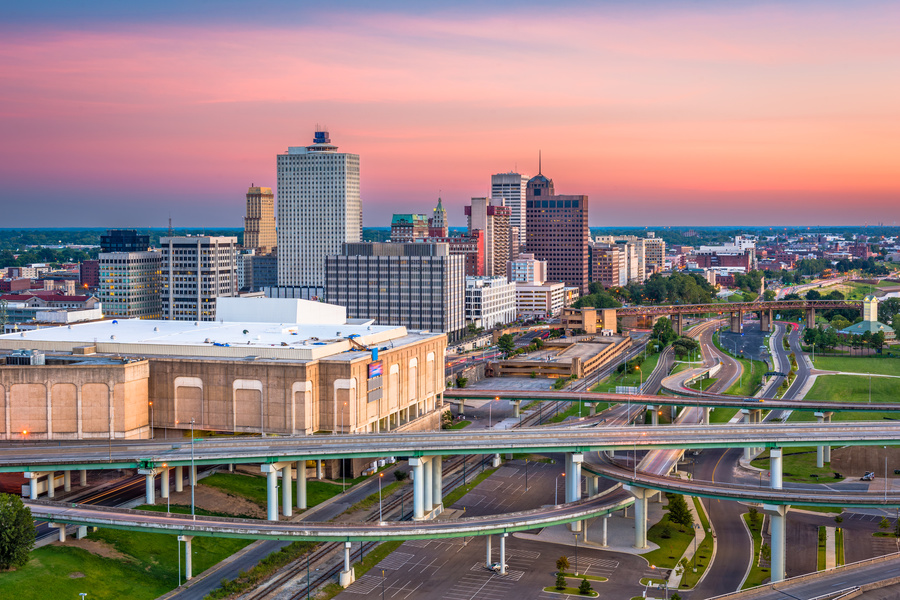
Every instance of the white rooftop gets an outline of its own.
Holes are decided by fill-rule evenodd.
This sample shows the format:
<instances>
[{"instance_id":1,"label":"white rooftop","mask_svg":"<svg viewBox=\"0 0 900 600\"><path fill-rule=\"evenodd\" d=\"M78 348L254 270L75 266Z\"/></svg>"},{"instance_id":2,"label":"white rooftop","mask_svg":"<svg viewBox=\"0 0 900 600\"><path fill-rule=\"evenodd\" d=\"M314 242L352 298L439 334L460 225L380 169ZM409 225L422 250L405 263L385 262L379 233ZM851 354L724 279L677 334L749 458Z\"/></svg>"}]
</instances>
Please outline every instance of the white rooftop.
<instances>
[{"instance_id":1,"label":"white rooftop","mask_svg":"<svg viewBox=\"0 0 900 600\"><path fill-rule=\"evenodd\" d=\"M372 321L356 320L312 323L268 322L263 321L269 313L263 309L266 303L252 299L258 321L226 321L208 322L127 319L109 320L0 335L0 349L39 349L47 351L70 351L81 346L95 346L98 353L241 358L251 356L305 361L327 357L360 348L351 341L366 347L378 347L387 343L395 347L437 335L433 333L410 334L404 326L377 326ZM273 313L285 315L287 307L282 302ZM323 305L323 314L335 315L331 305Z\"/></svg>"}]
</instances>

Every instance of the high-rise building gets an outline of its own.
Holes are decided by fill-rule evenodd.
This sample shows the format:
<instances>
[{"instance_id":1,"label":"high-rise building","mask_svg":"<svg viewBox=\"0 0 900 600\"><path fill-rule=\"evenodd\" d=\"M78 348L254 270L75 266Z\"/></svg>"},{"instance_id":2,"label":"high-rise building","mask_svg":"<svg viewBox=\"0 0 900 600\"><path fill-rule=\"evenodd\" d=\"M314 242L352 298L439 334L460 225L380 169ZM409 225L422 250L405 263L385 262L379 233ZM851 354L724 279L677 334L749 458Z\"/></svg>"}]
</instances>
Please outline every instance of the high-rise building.
<instances>
[{"instance_id":1,"label":"high-rise building","mask_svg":"<svg viewBox=\"0 0 900 600\"><path fill-rule=\"evenodd\" d=\"M216 297L233 297L237 295L237 237L185 236L180 237L162 237L160 241L162 252L161 294L162 318L171 320L216 321Z\"/></svg>"},{"instance_id":2,"label":"high-rise building","mask_svg":"<svg viewBox=\"0 0 900 600\"><path fill-rule=\"evenodd\" d=\"M526 243L526 191L528 180L527 176L513 172L495 174L491 176L491 199L503 200L503 205L510 207L510 226L518 228L518 245L523 248Z\"/></svg>"},{"instance_id":3,"label":"high-rise building","mask_svg":"<svg viewBox=\"0 0 900 600\"><path fill-rule=\"evenodd\" d=\"M278 287L304 288L301 296L321 295L325 284L325 256L341 254L343 243L361 242L362 237L362 208L359 183L359 155L338 152L338 147L332 144L327 131L316 131L312 145L288 148L287 152L277 156L278 201L277 205Z\"/></svg>"},{"instance_id":4,"label":"high-rise building","mask_svg":"<svg viewBox=\"0 0 900 600\"><path fill-rule=\"evenodd\" d=\"M326 257L326 286L327 302L346 307L348 318L373 319L379 325L402 325L412 329L445 332L452 339L459 337L465 326L465 282L463 256L451 255L447 244L439 243L346 243L341 255Z\"/></svg>"},{"instance_id":5,"label":"high-rise building","mask_svg":"<svg viewBox=\"0 0 900 600\"><path fill-rule=\"evenodd\" d=\"M100 281L98 294L102 304L104 316L111 317L157 319L161 318L161 301L160 290L162 253L154 251L142 251L138 252L108 252L99 254Z\"/></svg>"},{"instance_id":6,"label":"high-rise building","mask_svg":"<svg viewBox=\"0 0 900 600\"><path fill-rule=\"evenodd\" d=\"M394 214L391 223L391 241L397 243L407 243L421 241L429 236L429 224L427 216L423 214Z\"/></svg>"},{"instance_id":7,"label":"high-rise building","mask_svg":"<svg viewBox=\"0 0 900 600\"><path fill-rule=\"evenodd\" d=\"M649 274L658 272L662 272L665 268L666 244L664 239L655 237L655 232L648 232L647 236L644 240L645 254L645 271Z\"/></svg>"},{"instance_id":8,"label":"high-rise building","mask_svg":"<svg viewBox=\"0 0 900 600\"><path fill-rule=\"evenodd\" d=\"M465 305L466 321L487 329L512 322L516 319L516 283L510 283L504 276L465 277Z\"/></svg>"},{"instance_id":9,"label":"high-rise building","mask_svg":"<svg viewBox=\"0 0 900 600\"><path fill-rule=\"evenodd\" d=\"M149 235L143 234L139 234L135 229L114 229L108 231L100 236L100 240L101 252L105 253L118 252L144 252L148 250L150 245L149 239Z\"/></svg>"},{"instance_id":10,"label":"high-rise building","mask_svg":"<svg viewBox=\"0 0 900 600\"><path fill-rule=\"evenodd\" d=\"M266 254L272 252L277 243L275 214L274 209L274 195L271 188L251 186L246 195L246 215L244 221L244 237L243 244L244 248L254 250L259 254Z\"/></svg>"},{"instance_id":11,"label":"high-rise building","mask_svg":"<svg viewBox=\"0 0 900 600\"><path fill-rule=\"evenodd\" d=\"M589 239L588 216L588 197L583 195L556 195L552 180L540 173L528 181L526 201L526 224L527 252L533 254L536 259L546 261L548 268L548 279L576 287L585 295L588 291L588 245Z\"/></svg>"},{"instance_id":12,"label":"high-rise building","mask_svg":"<svg viewBox=\"0 0 900 600\"><path fill-rule=\"evenodd\" d=\"M448 237L448 224L446 210L443 208L441 198L439 198L437 206L433 210L433 216L429 222L429 230L428 237Z\"/></svg>"},{"instance_id":13,"label":"high-rise building","mask_svg":"<svg viewBox=\"0 0 900 600\"><path fill-rule=\"evenodd\" d=\"M591 243L589 247L590 259L590 277L592 282L599 282L605 287L619 287L627 284L627 277L625 253L619 245L614 243Z\"/></svg>"},{"instance_id":14,"label":"high-rise building","mask_svg":"<svg viewBox=\"0 0 900 600\"><path fill-rule=\"evenodd\" d=\"M498 200L496 205L486 198L472 198L470 205L465 207L470 236L474 230L481 230L485 232L484 258L485 270L485 275L501 275L506 273L506 264L510 257L510 212L509 208L498 203L503 201Z\"/></svg>"}]
</instances>

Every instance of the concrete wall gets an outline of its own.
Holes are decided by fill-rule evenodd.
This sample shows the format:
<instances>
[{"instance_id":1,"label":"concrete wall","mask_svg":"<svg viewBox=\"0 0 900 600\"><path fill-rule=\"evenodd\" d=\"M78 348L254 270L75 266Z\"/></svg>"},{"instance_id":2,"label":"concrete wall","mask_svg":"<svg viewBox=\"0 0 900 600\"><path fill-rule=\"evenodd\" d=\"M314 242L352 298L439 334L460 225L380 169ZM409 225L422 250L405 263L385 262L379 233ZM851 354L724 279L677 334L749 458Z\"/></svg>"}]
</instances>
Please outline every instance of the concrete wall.
<instances>
[{"instance_id":1,"label":"concrete wall","mask_svg":"<svg viewBox=\"0 0 900 600\"><path fill-rule=\"evenodd\" d=\"M121 438L136 438L149 437L149 397L148 393L149 365L147 361L136 361L127 363L88 365L0 366L0 439L60 439Z\"/></svg>"}]
</instances>

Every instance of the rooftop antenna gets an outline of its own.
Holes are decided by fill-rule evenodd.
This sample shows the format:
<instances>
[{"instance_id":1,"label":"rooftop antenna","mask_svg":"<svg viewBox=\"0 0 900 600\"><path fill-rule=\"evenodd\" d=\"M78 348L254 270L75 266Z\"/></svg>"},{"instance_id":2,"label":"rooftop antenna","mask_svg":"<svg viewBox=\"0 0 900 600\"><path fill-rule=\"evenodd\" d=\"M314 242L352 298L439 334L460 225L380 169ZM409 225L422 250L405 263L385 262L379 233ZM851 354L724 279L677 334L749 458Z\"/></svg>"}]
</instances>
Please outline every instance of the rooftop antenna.
<instances>
[{"instance_id":1,"label":"rooftop antenna","mask_svg":"<svg viewBox=\"0 0 900 600\"><path fill-rule=\"evenodd\" d=\"M537 174L541 175L542 173L542 161L541 150L539 150L539 173Z\"/></svg>"}]
</instances>

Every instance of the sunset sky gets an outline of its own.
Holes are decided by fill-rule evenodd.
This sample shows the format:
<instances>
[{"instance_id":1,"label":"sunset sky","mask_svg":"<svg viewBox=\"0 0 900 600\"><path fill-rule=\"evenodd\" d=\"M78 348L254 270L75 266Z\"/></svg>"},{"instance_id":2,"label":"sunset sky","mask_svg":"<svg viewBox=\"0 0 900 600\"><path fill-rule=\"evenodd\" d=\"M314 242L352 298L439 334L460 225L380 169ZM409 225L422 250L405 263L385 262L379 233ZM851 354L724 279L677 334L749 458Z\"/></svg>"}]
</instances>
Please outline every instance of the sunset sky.
<instances>
[{"instance_id":1,"label":"sunset sky","mask_svg":"<svg viewBox=\"0 0 900 600\"><path fill-rule=\"evenodd\" d=\"M275 187L275 154L310 142L317 124L327 127L340 150L360 154L365 226L388 226L391 212L430 212L440 193L453 225L464 225L463 205L473 196L487 196L491 173L513 170L535 175L541 149L544 173L555 180L557 192L590 195L590 225L891 224L900 217L900 2L449 2L433 3L389 2L279 2L73 1L5 3L0 12L0 177L3 209L0 226L165 226L170 213L176 226L241 226L246 188L251 184Z\"/></svg>"}]
</instances>

